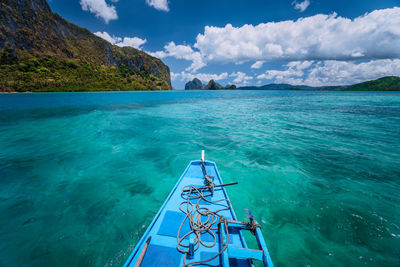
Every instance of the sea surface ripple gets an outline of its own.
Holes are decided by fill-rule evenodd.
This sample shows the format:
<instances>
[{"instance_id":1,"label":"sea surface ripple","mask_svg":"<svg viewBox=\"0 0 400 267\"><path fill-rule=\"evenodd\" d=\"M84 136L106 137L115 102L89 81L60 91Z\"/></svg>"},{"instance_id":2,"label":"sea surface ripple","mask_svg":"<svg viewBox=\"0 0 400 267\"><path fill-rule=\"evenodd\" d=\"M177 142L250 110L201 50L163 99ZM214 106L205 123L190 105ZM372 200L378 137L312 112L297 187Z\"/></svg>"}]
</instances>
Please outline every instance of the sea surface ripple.
<instances>
[{"instance_id":1,"label":"sea surface ripple","mask_svg":"<svg viewBox=\"0 0 400 267\"><path fill-rule=\"evenodd\" d=\"M215 161L225 182L236 181L240 184L227 189L238 218L245 219L245 208L250 208L260 223L272 258L276 266L400 266L400 93L373 92L227 91L168 92L51 93L29 94L0 94L0 266L122 266L190 160L198 159L203 148L206 152L206 158ZM255 241L248 241L250 246L255 246Z\"/></svg>"}]
</instances>

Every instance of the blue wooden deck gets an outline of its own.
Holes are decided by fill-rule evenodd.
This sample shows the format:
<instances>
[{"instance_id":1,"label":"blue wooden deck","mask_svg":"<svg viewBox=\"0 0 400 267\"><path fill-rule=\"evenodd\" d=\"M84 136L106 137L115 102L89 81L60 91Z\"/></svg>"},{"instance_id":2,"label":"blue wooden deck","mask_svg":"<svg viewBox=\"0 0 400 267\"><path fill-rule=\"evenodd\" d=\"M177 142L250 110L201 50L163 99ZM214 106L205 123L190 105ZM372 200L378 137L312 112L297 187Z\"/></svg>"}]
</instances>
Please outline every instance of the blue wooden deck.
<instances>
[{"instance_id":1,"label":"blue wooden deck","mask_svg":"<svg viewBox=\"0 0 400 267\"><path fill-rule=\"evenodd\" d=\"M184 254L177 250L177 234L180 225L186 214L179 210L179 204L187 199L181 193L183 186L192 185L200 187L204 185L204 176L201 167L201 161L191 161L150 225L136 246L126 263L125 266L135 266L141 252L145 246L147 240L151 235L151 240L148 246L144 257L141 266L184 266L183 262ZM200 245L198 249L194 252L194 258L186 261L186 263L208 259L217 254L220 250L219 245L218 231L215 230L217 243L214 247L208 248ZM229 246L237 248L247 248L246 243L240 231L233 229L229 230ZM216 166L215 162L205 161L206 170L209 175L214 177L213 184L218 185L223 183ZM224 187L215 188L214 195L208 199L212 200L229 199ZM229 266L252 266L251 261L246 259L242 260L236 259L229 259ZM229 219L236 220L235 214L232 208L218 213ZM203 201L201 204L214 211L220 209L221 205L208 203ZM211 245L214 239L211 234L205 233L201 237L201 239ZM198 266L220 266L220 257L217 258L203 265L195 265ZM181 230L181 236L190 231L190 226L187 219ZM228 205L227 201L223 201L221 204ZM185 239L187 245L189 242L189 238ZM217 223L215 223L214 227L217 227Z\"/></svg>"}]
</instances>

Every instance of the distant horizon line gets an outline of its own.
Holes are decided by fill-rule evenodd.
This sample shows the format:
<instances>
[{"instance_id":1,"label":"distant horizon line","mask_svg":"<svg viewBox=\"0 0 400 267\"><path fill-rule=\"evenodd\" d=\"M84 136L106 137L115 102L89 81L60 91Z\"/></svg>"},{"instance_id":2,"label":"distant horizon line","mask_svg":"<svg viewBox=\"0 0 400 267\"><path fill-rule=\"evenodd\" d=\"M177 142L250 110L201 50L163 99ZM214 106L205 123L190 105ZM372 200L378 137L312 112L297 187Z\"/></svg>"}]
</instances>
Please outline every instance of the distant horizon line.
<instances>
[{"instance_id":1,"label":"distant horizon line","mask_svg":"<svg viewBox=\"0 0 400 267\"><path fill-rule=\"evenodd\" d=\"M240 88L253 87L257 87L257 88L270 85L288 85L294 87L309 87L319 89L317 88L337 87L344 87L353 85L365 82L378 80L383 78L394 77L400 78L399 76L394 75L390 75L388 76L382 76L378 78L374 79L369 79L361 81L357 83L349 84L335 85L317 86L304 84L300 84L280 83L275 83L275 82L257 85L242 85L240 86L233 83L227 83L226 87L227 86L229 85L233 85L237 86L237 89L233 89L236 90ZM191 80L189 80L184 84L186 84L196 79L200 80L203 85L203 81L196 77ZM173 88L173 90L186 90L183 88L184 89L179 89ZM209 81L213 80L217 82L218 81L214 79L210 79ZM194 89L197 90L204 90L202 89Z\"/></svg>"}]
</instances>

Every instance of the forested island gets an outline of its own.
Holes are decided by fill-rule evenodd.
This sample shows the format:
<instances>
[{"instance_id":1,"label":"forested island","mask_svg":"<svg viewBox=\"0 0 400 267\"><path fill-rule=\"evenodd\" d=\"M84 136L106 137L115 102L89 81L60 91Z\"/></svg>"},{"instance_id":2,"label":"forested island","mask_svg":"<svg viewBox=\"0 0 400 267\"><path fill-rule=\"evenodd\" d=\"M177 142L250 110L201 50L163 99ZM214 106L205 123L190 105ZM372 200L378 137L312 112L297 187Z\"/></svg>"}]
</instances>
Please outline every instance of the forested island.
<instances>
[{"instance_id":1,"label":"forested island","mask_svg":"<svg viewBox=\"0 0 400 267\"><path fill-rule=\"evenodd\" d=\"M348 86L340 86L335 88L331 88L331 89L344 91L400 91L400 77L393 76L389 76L387 77L383 77L379 79L364 82Z\"/></svg>"},{"instance_id":2,"label":"forested island","mask_svg":"<svg viewBox=\"0 0 400 267\"><path fill-rule=\"evenodd\" d=\"M332 91L400 91L400 78L395 76L386 76L378 79L355 84L354 85L340 86L325 86L315 87L303 85L277 84L269 84L261 86L247 86L237 88L240 90L309 90Z\"/></svg>"},{"instance_id":3,"label":"forested island","mask_svg":"<svg viewBox=\"0 0 400 267\"><path fill-rule=\"evenodd\" d=\"M4 92L45 91L94 91L117 90L171 90L170 73L169 67L160 60L132 47L118 47L96 36L88 30L70 23L57 14L52 12L46 0L5 0L0 3L0 91Z\"/></svg>"}]
</instances>

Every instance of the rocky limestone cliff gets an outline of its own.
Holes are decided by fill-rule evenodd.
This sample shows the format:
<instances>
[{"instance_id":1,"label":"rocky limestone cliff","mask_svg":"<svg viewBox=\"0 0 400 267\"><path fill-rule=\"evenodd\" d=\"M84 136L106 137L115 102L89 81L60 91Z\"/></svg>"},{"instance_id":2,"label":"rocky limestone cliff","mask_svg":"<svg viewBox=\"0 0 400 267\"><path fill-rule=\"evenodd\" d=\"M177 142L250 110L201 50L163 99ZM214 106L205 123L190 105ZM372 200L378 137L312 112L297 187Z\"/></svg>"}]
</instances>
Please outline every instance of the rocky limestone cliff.
<instances>
[{"instance_id":1,"label":"rocky limestone cliff","mask_svg":"<svg viewBox=\"0 0 400 267\"><path fill-rule=\"evenodd\" d=\"M0 8L0 89L4 91L46 90L122 90L171 89L169 68L160 60L132 47L120 48L96 36L86 29L77 26L68 22L57 14L53 13L45 0L1 0Z\"/></svg>"},{"instance_id":2,"label":"rocky limestone cliff","mask_svg":"<svg viewBox=\"0 0 400 267\"><path fill-rule=\"evenodd\" d=\"M224 88L213 80L210 80L208 84L204 87L204 90L215 90L224 89Z\"/></svg>"},{"instance_id":3,"label":"rocky limestone cliff","mask_svg":"<svg viewBox=\"0 0 400 267\"><path fill-rule=\"evenodd\" d=\"M203 89L203 85L201 81L199 79L195 78L193 80L186 83L185 86L185 90L199 90Z\"/></svg>"}]
</instances>

